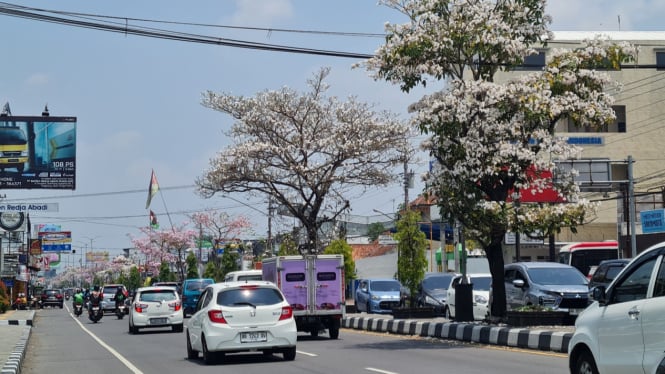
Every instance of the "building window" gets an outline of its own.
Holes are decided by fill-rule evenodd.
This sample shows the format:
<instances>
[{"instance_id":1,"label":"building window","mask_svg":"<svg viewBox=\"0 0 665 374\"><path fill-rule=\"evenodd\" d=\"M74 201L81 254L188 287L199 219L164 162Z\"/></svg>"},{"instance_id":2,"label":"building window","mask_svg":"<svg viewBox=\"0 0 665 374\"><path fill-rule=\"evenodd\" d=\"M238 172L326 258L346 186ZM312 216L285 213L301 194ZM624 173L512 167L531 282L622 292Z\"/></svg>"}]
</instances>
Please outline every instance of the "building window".
<instances>
[{"instance_id":1,"label":"building window","mask_svg":"<svg viewBox=\"0 0 665 374\"><path fill-rule=\"evenodd\" d=\"M616 105L611 107L614 109L616 117L612 123L604 125L598 128L587 126L580 126L569 118L564 118L558 122L555 128L555 132L582 133L626 133L626 109L625 105Z\"/></svg>"},{"instance_id":2,"label":"building window","mask_svg":"<svg viewBox=\"0 0 665 374\"><path fill-rule=\"evenodd\" d=\"M521 71L530 70L541 70L545 67L546 63L546 56L544 50L536 54L527 56L525 58L523 64L515 68L515 70L523 70Z\"/></svg>"},{"instance_id":3,"label":"building window","mask_svg":"<svg viewBox=\"0 0 665 374\"><path fill-rule=\"evenodd\" d=\"M659 70L665 70L665 51L656 51L656 69Z\"/></svg>"}]
</instances>

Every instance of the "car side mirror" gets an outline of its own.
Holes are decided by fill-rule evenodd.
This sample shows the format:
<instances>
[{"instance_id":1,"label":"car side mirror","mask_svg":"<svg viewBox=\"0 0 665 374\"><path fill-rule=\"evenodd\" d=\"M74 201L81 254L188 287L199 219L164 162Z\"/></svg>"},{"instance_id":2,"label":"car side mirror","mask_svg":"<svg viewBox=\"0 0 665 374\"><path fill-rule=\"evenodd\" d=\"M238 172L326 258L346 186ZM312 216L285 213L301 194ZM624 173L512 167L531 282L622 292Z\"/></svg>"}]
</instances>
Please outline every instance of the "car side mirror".
<instances>
[{"instance_id":1,"label":"car side mirror","mask_svg":"<svg viewBox=\"0 0 665 374\"><path fill-rule=\"evenodd\" d=\"M606 305L607 302L606 297L606 287L604 286L597 286L593 288L592 288L591 292L593 299L597 301L601 305Z\"/></svg>"},{"instance_id":2,"label":"car side mirror","mask_svg":"<svg viewBox=\"0 0 665 374\"><path fill-rule=\"evenodd\" d=\"M518 288L524 288L525 284L524 280L520 279L514 279L512 283L513 285L514 286Z\"/></svg>"}]
</instances>

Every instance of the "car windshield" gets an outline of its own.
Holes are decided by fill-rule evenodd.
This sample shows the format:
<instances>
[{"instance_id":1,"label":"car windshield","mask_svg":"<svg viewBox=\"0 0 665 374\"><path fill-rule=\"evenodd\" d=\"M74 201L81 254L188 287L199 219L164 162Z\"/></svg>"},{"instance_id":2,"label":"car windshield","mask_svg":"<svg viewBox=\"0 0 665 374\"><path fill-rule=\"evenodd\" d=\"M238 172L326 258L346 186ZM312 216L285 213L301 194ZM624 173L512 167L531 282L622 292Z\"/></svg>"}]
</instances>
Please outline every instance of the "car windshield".
<instances>
[{"instance_id":1,"label":"car windshield","mask_svg":"<svg viewBox=\"0 0 665 374\"><path fill-rule=\"evenodd\" d=\"M172 290L160 289L162 290L154 290L144 291L140 293L139 300L141 301L152 302L171 301L177 299L175 292Z\"/></svg>"},{"instance_id":2,"label":"car windshield","mask_svg":"<svg viewBox=\"0 0 665 374\"><path fill-rule=\"evenodd\" d=\"M188 282L187 281L186 290L190 291L194 290L198 291L202 290L208 285L212 284L213 282L209 280L200 280L198 281L192 281Z\"/></svg>"},{"instance_id":3,"label":"car windshield","mask_svg":"<svg viewBox=\"0 0 665 374\"><path fill-rule=\"evenodd\" d=\"M606 280L609 281L613 280L623 269L624 265L620 265L622 266L612 266L608 267L606 275Z\"/></svg>"},{"instance_id":4,"label":"car windshield","mask_svg":"<svg viewBox=\"0 0 665 374\"><path fill-rule=\"evenodd\" d=\"M527 271L532 281L537 284L550 285L587 285L587 280L577 269L573 268L532 268Z\"/></svg>"},{"instance_id":5,"label":"car windshield","mask_svg":"<svg viewBox=\"0 0 665 374\"><path fill-rule=\"evenodd\" d=\"M431 290L438 289L446 290L449 286L453 275L442 275L440 276L431 276L427 277L423 280L422 285L423 289Z\"/></svg>"},{"instance_id":6,"label":"car windshield","mask_svg":"<svg viewBox=\"0 0 665 374\"><path fill-rule=\"evenodd\" d=\"M220 291L217 295L217 304L223 306L239 306L248 305L253 306L268 305L272 305L280 303L284 300L278 290L270 287L240 287L242 288L237 288Z\"/></svg>"},{"instance_id":7,"label":"car windshield","mask_svg":"<svg viewBox=\"0 0 665 374\"><path fill-rule=\"evenodd\" d=\"M475 290L482 291L489 291L491 287L491 281L492 281L491 277L487 276L488 277L482 276L484 277L470 277L470 280L473 286L474 291Z\"/></svg>"},{"instance_id":8,"label":"car windshield","mask_svg":"<svg viewBox=\"0 0 665 374\"><path fill-rule=\"evenodd\" d=\"M372 281L371 284L371 290L376 291L382 291L386 292L395 291L400 291L401 287L400 285L401 284L396 281Z\"/></svg>"}]
</instances>

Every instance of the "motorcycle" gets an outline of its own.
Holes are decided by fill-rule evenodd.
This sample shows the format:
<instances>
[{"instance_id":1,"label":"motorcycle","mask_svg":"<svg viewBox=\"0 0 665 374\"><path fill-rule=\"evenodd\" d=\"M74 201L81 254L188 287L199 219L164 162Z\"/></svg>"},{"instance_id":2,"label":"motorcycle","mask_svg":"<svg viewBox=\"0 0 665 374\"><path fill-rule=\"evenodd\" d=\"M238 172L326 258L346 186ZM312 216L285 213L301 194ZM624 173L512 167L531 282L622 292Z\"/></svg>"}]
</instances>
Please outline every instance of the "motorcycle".
<instances>
[{"instance_id":1,"label":"motorcycle","mask_svg":"<svg viewBox=\"0 0 665 374\"><path fill-rule=\"evenodd\" d=\"M89 318L93 323L97 323L103 316L103 310L102 310L100 305L98 304L90 304L89 307Z\"/></svg>"},{"instance_id":2,"label":"motorcycle","mask_svg":"<svg viewBox=\"0 0 665 374\"><path fill-rule=\"evenodd\" d=\"M118 319L123 319L124 315L127 314L126 311L126 306L123 304L125 303L121 303L117 305L116 304L116 308L115 313Z\"/></svg>"},{"instance_id":3,"label":"motorcycle","mask_svg":"<svg viewBox=\"0 0 665 374\"><path fill-rule=\"evenodd\" d=\"M82 314L83 308L83 304L74 303L74 314L78 317Z\"/></svg>"}]
</instances>

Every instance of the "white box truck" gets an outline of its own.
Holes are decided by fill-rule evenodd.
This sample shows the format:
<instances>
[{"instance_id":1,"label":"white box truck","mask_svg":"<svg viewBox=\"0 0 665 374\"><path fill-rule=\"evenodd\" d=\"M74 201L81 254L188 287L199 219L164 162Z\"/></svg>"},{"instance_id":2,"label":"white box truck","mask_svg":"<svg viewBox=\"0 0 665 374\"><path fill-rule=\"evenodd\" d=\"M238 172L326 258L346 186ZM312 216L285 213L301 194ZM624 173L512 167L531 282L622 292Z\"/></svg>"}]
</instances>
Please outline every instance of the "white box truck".
<instances>
[{"instance_id":1,"label":"white box truck","mask_svg":"<svg viewBox=\"0 0 665 374\"><path fill-rule=\"evenodd\" d=\"M334 340L338 338L341 321L345 313L345 287L344 260L342 255L311 255L297 256L278 256L264 259L262 265L263 280L271 281L279 287L292 307L298 330L309 333L314 337L318 336L320 331L327 330L330 338Z\"/></svg>"}]
</instances>

